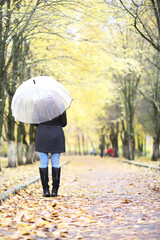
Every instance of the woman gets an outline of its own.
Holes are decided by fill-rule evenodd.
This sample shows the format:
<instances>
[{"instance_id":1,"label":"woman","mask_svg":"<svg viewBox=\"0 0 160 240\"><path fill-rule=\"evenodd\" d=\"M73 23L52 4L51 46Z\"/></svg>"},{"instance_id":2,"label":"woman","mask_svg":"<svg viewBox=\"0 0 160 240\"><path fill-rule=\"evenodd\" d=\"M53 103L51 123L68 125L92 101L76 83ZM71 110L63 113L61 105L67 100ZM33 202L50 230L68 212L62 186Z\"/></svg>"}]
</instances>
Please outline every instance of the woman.
<instances>
[{"instance_id":1,"label":"woman","mask_svg":"<svg viewBox=\"0 0 160 240\"><path fill-rule=\"evenodd\" d=\"M59 161L60 157L60 153L65 152L65 138L64 133L62 127L64 127L67 125L67 121L66 112L63 113L63 114L54 119L50 121L45 122L38 125L36 135L36 140L35 149L38 153L39 151L40 159L40 169L39 167L40 176L43 188L44 196L45 197L50 197L49 186L48 168L49 158L48 153L51 153L52 175L52 182L53 180L52 187L53 185L52 190L51 196L55 197L56 196L58 195L58 191L60 182L60 176L61 170Z\"/></svg>"}]
</instances>

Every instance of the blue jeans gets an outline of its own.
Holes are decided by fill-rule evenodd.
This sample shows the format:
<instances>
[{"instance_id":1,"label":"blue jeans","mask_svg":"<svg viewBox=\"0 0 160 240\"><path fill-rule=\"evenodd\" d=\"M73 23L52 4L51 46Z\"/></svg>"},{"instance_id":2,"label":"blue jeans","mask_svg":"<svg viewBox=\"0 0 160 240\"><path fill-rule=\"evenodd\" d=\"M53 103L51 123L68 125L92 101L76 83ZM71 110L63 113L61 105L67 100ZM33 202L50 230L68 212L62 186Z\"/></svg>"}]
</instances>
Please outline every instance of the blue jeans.
<instances>
[{"instance_id":1,"label":"blue jeans","mask_svg":"<svg viewBox=\"0 0 160 240\"><path fill-rule=\"evenodd\" d=\"M40 160L40 168L46 168L48 167L49 159L48 153L39 152ZM60 162L59 164L60 158L60 154L58 153L53 153L55 154L51 154L51 161L52 167L59 168L60 168Z\"/></svg>"}]
</instances>

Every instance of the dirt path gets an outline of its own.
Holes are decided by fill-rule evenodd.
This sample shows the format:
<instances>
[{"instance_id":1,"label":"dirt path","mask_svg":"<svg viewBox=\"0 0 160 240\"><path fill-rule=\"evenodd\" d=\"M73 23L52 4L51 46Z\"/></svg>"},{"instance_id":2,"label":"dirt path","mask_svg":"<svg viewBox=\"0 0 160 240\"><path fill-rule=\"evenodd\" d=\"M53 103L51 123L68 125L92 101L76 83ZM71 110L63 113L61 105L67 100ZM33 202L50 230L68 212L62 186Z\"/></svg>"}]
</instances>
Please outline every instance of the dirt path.
<instances>
[{"instance_id":1,"label":"dirt path","mask_svg":"<svg viewBox=\"0 0 160 240\"><path fill-rule=\"evenodd\" d=\"M71 163L65 166L62 170L61 186L59 192L59 197L55 198L43 198L41 186L39 182L30 186L16 195L5 201L0 208L0 239L73 239L98 239L113 239L117 240L122 239L146 239L160 239L160 191L159 193L160 179L159 172L151 171L115 161L111 157L110 159L95 157L72 157L73 159Z\"/></svg>"}]
</instances>

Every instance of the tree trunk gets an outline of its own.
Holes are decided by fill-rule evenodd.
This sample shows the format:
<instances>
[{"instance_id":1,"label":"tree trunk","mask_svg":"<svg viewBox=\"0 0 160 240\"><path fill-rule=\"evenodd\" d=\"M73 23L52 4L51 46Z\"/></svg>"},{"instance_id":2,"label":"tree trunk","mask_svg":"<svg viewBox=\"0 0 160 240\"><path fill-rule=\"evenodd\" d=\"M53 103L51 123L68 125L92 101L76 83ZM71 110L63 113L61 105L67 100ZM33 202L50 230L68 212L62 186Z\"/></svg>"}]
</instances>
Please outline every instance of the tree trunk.
<instances>
[{"instance_id":1,"label":"tree trunk","mask_svg":"<svg viewBox=\"0 0 160 240\"><path fill-rule=\"evenodd\" d=\"M28 148L28 150L26 154L26 164L33 164L34 159L33 159L35 148L34 149L34 144L30 144Z\"/></svg>"},{"instance_id":2,"label":"tree trunk","mask_svg":"<svg viewBox=\"0 0 160 240\"><path fill-rule=\"evenodd\" d=\"M37 160L37 155L35 151L35 147L34 145L33 156L33 162L36 162Z\"/></svg>"},{"instance_id":3,"label":"tree trunk","mask_svg":"<svg viewBox=\"0 0 160 240\"><path fill-rule=\"evenodd\" d=\"M154 117L154 133L153 152L151 160L156 162L159 155L159 150L160 132L160 115L159 108L156 103L159 103L160 99L159 98L159 84L160 74L160 70L157 68L156 76L154 84L154 99L153 103ZM157 52L157 56L156 61L157 66L159 66L160 58L160 52ZM160 43L160 35L159 33L158 44Z\"/></svg>"},{"instance_id":4,"label":"tree trunk","mask_svg":"<svg viewBox=\"0 0 160 240\"><path fill-rule=\"evenodd\" d=\"M2 171L1 160L0 158L0 171ZM1 136L0 139L0 154L1 152L1 145L2 147L1 142Z\"/></svg>"},{"instance_id":5,"label":"tree trunk","mask_svg":"<svg viewBox=\"0 0 160 240\"><path fill-rule=\"evenodd\" d=\"M87 156L89 151L88 146L88 138L87 136L86 143L86 154Z\"/></svg>"},{"instance_id":6,"label":"tree trunk","mask_svg":"<svg viewBox=\"0 0 160 240\"><path fill-rule=\"evenodd\" d=\"M153 151L151 160L153 161L157 161L157 160L159 153L159 143L156 142L156 140L154 140L153 145Z\"/></svg>"},{"instance_id":7,"label":"tree trunk","mask_svg":"<svg viewBox=\"0 0 160 240\"><path fill-rule=\"evenodd\" d=\"M115 137L114 150L114 157L119 157L118 148L118 140L119 126L119 122L117 122L116 125L116 133Z\"/></svg>"},{"instance_id":8,"label":"tree trunk","mask_svg":"<svg viewBox=\"0 0 160 240\"><path fill-rule=\"evenodd\" d=\"M159 120L160 122L159 116L159 112L156 105L154 104L153 103L154 113L154 126L155 124L154 130L153 145L153 151L151 160L153 161L157 161L157 159L159 155L159 150L160 134L160 127Z\"/></svg>"},{"instance_id":9,"label":"tree trunk","mask_svg":"<svg viewBox=\"0 0 160 240\"><path fill-rule=\"evenodd\" d=\"M39 152L34 151L34 158L37 160L35 161L40 161L40 159Z\"/></svg>"},{"instance_id":10,"label":"tree trunk","mask_svg":"<svg viewBox=\"0 0 160 240\"><path fill-rule=\"evenodd\" d=\"M127 159L130 160L131 160L131 143L129 135L127 138L127 152L128 154Z\"/></svg>"},{"instance_id":11,"label":"tree trunk","mask_svg":"<svg viewBox=\"0 0 160 240\"><path fill-rule=\"evenodd\" d=\"M85 148L85 141L83 133L82 135L82 139L83 151L83 155L86 155Z\"/></svg>"},{"instance_id":12,"label":"tree trunk","mask_svg":"<svg viewBox=\"0 0 160 240\"><path fill-rule=\"evenodd\" d=\"M2 135L3 117L4 112L5 100L5 96L3 84L2 84L4 80L4 75L5 59L5 50L4 45L3 30L4 32L3 27L3 8L4 2L1 2L0 7L0 138ZM6 18L7 20L7 15Z\"/></svg>"},{"instance_id":13,"label":"tree trunk","mask_svg":"<svg viewBox=\"0 0 160 240\"><path fill-rule=\"evenodd\" d=\"M124 140L123 143L123 156L124 158L128 158L128 149L127 140Z\"/></svg>"},{"instance_id":14,"label":"tree trunk","mask_svg":"<svg viewBox=\"0 0 160 240\"><path fill-rule=\"evenodd\" d=\"M134 137L130 136L128 136L127 145L128 155L127 159L128 157L128 160L134 160L135 154L135 141Z\"/></svg>"},{"instance_id":15,"label":"tree trunk","mask_svg":"<svg viewBox=\"0 0 160 240\"><path fill-rule=\"evenodd\" d=\"M17 165L16 161L15 146L15 139L14 134L15 122L12 116L11 109L11 99L13 98L9 97L9 105L8 122L8 135L7 133L8 137L8 167L16 167Z\"/></svg>"},{"instance_id":16,"label":"tree trunk","mask_svg":"<svg viewBox=\"0 0 160 240\"><path fill-rule=\"evenodd\" d=\"M159 155L159 149L160 135L160 129L157 133L157 135L154 139L153 146L153 152L151 160L153 161L157 161L157 159Z\"/></svg>"},{"instance_id":17,"label":"tree trunk","mask_svg":"<svg viewBox=\"0 0 160 240\"><path fill-rule=\"evenodd\" d=\"M24 165L23 158L23 147L21 142L18 142L17 145L17 161L19 166L22 165Z\"/></svg>"},{"instance_id":18,"label":"tree trunk","mask_svg":"<svg viewBox=\"0 0 160 240\"><path fill-rule=\"evenodd\" d=\"M144 137L144 149L143 147L144 151L144 155L146 158L147 153L146 152L146 134Z\"/></svg>"},{"instance_id":19,"label":"tree trunk","mask_svg":"<svg viewBox=\"0 0 160 240\"><path fill-rule=\"evenodd\" d=\"M27 143L24 143L23 146L24 151L22 152L24 152L25 160L24 164L28 163L27 162L27 160L28 156L27 158L28 154L28 149L29 147Z\"/></svg>"},{"instance_id":20,"label":"tree trunk","mask_svg":"<svg viewBox=\"0 0 160 240\"><path fill-rule=\"evenodd\" d=\"M15 140L14 133L15 123L13 118L11 114L11 97L9 101L9 106L8 121L8 166L10 166L11 168L12 164L14 168L17 164L16 163L16 154L13 154L13 156L10 155L12 151L12 147L14 146L15 147L15 142L14 144ZM11 158L11 162L10 164L10 160ZM14 148L14 153L15 151L15 150ZM14 160L14 164L13 162Z\"/></svg>"},{"instance_id":21,"label":"tree trunk","mask_svg":"<svg viewBox=\"0 0 160 240\"><path fill-rule=\"evenodd\" d=\"M143 137L138 134L137 135L138 149L138 156L142 156L143 154Z\"/></svg>"},{"instance_id":22,"label":"tree trunk","mask_svg":"<svg viewBox=\"0 0 160 240\"><path fill-rule=\"evenodd\" d=\"M0 120L0 138L2 135L2 130L4 118L3 120L4 111L5 103L5 97L4 90L3 87L2 89L0 85L0 117L1 115ZM0 80L1 82L1 77Z\"/></svg>"},{"instance_id":23,"label":"tree trunk","mask_svg":"<svg viewBox=\"0 0 160 240\"><path fill-rule=\"evenodd\" d=\"M15 92L16 80L18 75L18 71L19 55L19 47L17 47L18 43L17 35L15 34L13 38L12 53L13 62L12 71L12 77L10 82L8 78L8 84L7 89L9 96L8 95L9 100L9 104L8 109L9 109L7 118L8 126L8 141L15 141L14 131L15 129L15 121L13 117L12 116L11 105L13 96ZM15 161L15 164L12 165L16 165L16 157L14 160L12 156L12 160Z\"/></svg>"},{"instance_id":24,"label":"tree trunk","mask_svg":"<svg viewBox=\"0 0 160 240\"><path fill-rule=\"evenodd\" d=\"M35 130L34 125L30 125L29 134L29 139L30 143L28 147L26 157L27 155L26 164L33 164L31 163L35 162L36 158L34 157L35 155L34 151L35 153Z\"/></svg>"},{"instance_id":25,"label":"tree trunk","mask_svg":"<svg viewBox=\"0 0 160 240\"><path fill-rule=\"evenodd\" d=\"M131 137L131 160L134 160L135 156L135 141L134 137Z\"/></svg>"},{"instance_id":26,"label":"tree trunk","mask_svg":"<svg viewBox=\"0 0 160 240\"><path fill-rule=\"evenodd\" d=\"M124 120L121 121L122 127L121 136L120 134L121 138L121 139L123 147L123 156L124 158L128 158L128 143L127 136L127 132L125 128Z\"/></svg>"},{"instance_id":27,"label":"tree trunk","mask_svg":"<svg viewBox=\"0 0 160 240\"><path fill-rule=\"evenodd\" d=\"M22 137L22 133L23 123L19 123L18 125L17 132L17 161L19 166L24 164L23 159L23 148Z\"/></svg>"},{"instance_id":28,"label":"tree trunk","mask_svg":"<svg viewBox=\"0 0 160 240\"><path fill-rule=\"evenodd\" d=\"M31 148L33 152L32 155L33 153L33 162L37 161L36 160L35 156L34 158L35 154L34 151L35 153L35 141L36 133L34 125L30 125L29 136L30 144L32 147Z\"/></svg>"},{"instance_id":29,"label":"tree trunk","mask_svg":"<svg viewBox=\"0 0 160 240\"><path fill-rule=\"evenodd\" d=\"M116 128L114 128L114 124L112 124L111 129L110 139L111 141L114 153L114 157L118 157L119 156L118 151L118 136L119 128L119 124L117 121L116 126Z\"/></svg>"},{"instance_id":30,"label":"tree trunk","mask_svg":"<svg viewBox=\"0 0 160 240\"><path fill-rule=\"evenodd\" d=\"M133 121L133 113L132 113L128 121L127 122L127 140L128 156L128 160L134 160L135 154L135 141L134 136Z\"/></svg>"},{"instance_id":31,"label":"tree trunk","mask_svg":"<svg viewBox=\"0 0 160 240\"><path fill-rule=\"evenodd\" d=\"M11 140L9 141L8 142L8 167L15 168L13 167L17 167L16 158L15 143L15 141Z\"/></svg>"},{"instance_id":32,"label":"tree trunk","mask_svg":"<svg viewBox=\"0 0 160 240\"><path fill-rule=\"evenodd\" d=\"M80 140L80 136L78 134L77 138L78 150L78 154L81 155L81 151Z\"/></svg>"},{"instance_id":33,"label":"tree trunk","mask_svg":"<svg viewBox=\"0 0 160 240\"><path fill-rule=\"evenodd\" d=\"M26 125L22 124L22 130L21 128L22 134L22 140L24 152L25 158L26 158L25 162L26 164L27 159L28 147L29 147L27 142L26 139L26 131L25 126Z\"/></svg>"},{"instance_id":34,"label":"tree trunk","mask_svg":"<svg viewBox=\"0 0 160 240\"><path fill-rule=\"evenodd\" d=\"M75 145L75 155L77 155L77 138L76 136Z\"/></svg>"}]
</instances>

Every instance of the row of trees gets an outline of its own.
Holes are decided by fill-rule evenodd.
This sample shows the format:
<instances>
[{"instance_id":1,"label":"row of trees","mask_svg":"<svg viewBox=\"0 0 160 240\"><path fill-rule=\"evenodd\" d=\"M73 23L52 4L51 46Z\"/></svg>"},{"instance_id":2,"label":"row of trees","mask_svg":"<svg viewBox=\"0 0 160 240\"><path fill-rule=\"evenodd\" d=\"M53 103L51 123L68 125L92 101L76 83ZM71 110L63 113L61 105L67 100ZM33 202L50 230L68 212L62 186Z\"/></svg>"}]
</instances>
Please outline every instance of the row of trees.
<instances>
[{"instance_id":1,"label":"row of trees","mask_svg":"<svg viewBox=\"0 0 160 240\"><path fill-rule=\"evenodd\" d=\"M29 50L29 45L30 25L35 11L40 3L40 1L38 1L34 4L31 5L20 1L14 1L9 0L5 1L1 1L0 6L0 97L1 101L0 108L1 117L0 122L0 136L4 136L1 130L6 131L6 136L8 143L8 167L16 167L15 150L15 122L12 116L11 110L11 106L12 98L16 88L17 84L20 80L24 78L29 77L29 69L26 69L27 65L26 64L27 57ZM26 132L24 125L19 124L16 129L18 134L17 134L18 146L21 139L21 135L23 131L23 142L27 143L25 138ZM18 148L18 156L19 164L23 163L22 162L22 156L19 157L20 152L19 145ZM25 10L26 6L30 9L29 11Z\"/></svg>"},{"instance_id":2,"label":"row of trees","mask_svg":"<svg viewBox=\"0 0 160 240\"><path fill-rule=\"evenodd\" d=\"M35 73L41 75L45 72L43 69L39 69L38 65L43 59L37 59L33 54L35 52L32 50L34 41L41 38L47 39L47 36L57 35L60 38L63 33L58 31L59 26L63 25L64 14L61 10L67 9L70 4L74 10L76 5L75 1L63 1L23 0L1 0L0 3L0 116L1 114L0 123L0 142L1 152L3 147L1 142L8 141L8 167L15 167L24 163L23 158L23 149L25 149L26 155L26 163L32 163L34 160L34 151L35 131L34 126L28 126L22 123L17 123L12 116L11 105L12 99L16 89L22 82L32 77ZM66 14L66 20L65 24L68 24L69 19ZM47 60L43 58L44 63Z\"/></svg>"},{"instance_id":3,"label":"row of trees","mask_svg":"<svg viewBox=\"0 0 160 240\"><path fill-rule=\"evenodd\" d=\"M141 128L144 136L148 134L154 137L152 159L156 161L159 156L160 126L160 78L159 80L160 72L159 60L160 52L160 0L138 1L113 1L113 2L105 0L105 3L113 7L114 10L118 8L118 12L116 16L118 19L123 13L125 16L125 23L116 19L118 25L117 32L121 31L122 42L121 49L118 44L117 55L115 58L115 69L112 68L114 83L115 99L109 104L104 105L106 110L100 118L101 124L109 126L111 138L114 138L113 146L117 156L117 145L119 136L120 136L123 148L123 156L129 159L133 160L135 156L135 130L137 137L137 142L138 150L141 151L143 144L140 144L138 124L141 124ZM111 111L113 112L107 116L106 112Z\"/></svg>"},{"instance_id":4,"label":"row of trees","mask_svg":"<svg viewBox=\"0 0 160 240\"><path fill-rule=\"evenodd\" d=\"M57 1L29 0L2 0L0 3L0 113L2 117L0 119L0 153L4 152L4 144L7 142L8 167L14 167L26 163L32 163L35 159L34 149L35 133L35 128L31 125L29 126L22 123L16 122L12 116L11 106L12 98L17 87L24 81L34 76L41 75L50 75L67 86L73 94L73 98L83 98L82 89L86 88L86 82L91 80L87 79L89 69L91 65L91 58L90 51L92 51L93 43L89 46L90 43L88 38L92 35L93 40L97 33L92 33L92 28L89 29L89 36L85 36L87 28L92 26L85 24L94 16L90 14L87 15L88 20L86 22L86 11L91 4L90 0L86 5L85 1L55 0ZM84 113L82 109L77 111L77 106L73 104L73 110L69 112L72 122L65 134L71 135L71 141L66 144L71 147L71 151L75 150L75 153L81 153L81 148L80 143L82 138L83 152L86 152L87 144L93 142L92 137L89 132L93 132L94 124L89 128L90 123L85 121ZM88 50L88 57L84 61L84 56ZM94 98L96 91L96 86L92 94ZM84 100L87 108L90 104ZM94 117L94 110L90 116ZM92 69L90 76L93 79ZM94 64L98 59L93 59ZM95 31L99 31L98 27ZM87 101L91 97L88 96ZM24 153L26 158L24 161ZM83 83L84 78L86 81ZM87 132L87 136L84 136Z\"/></svg>"},{"instance_id":5,"label":"row of trees","mask_svg":"<svg viewBox=\"0 0 160 240\"><path fill-rule=\"evenodd\" d=\"M99 146L98 133L100 136L100 140L106 136L113 146L115 151L115 155L118 156L119 141L121 141L124 158L135 159L135 145L141 152L143 147L142 134L153 136L154 144L152 160L157 160L159 153L160 124L159 99L160 95L159 88L159 73L160 69L159 62L160 2L153 0L144 1L140 0L135 1L107 0L99 1L81 0L65 1L23 0L0 0L0 115L0 134L2 142L8 141L8 166L13 167L17 165L16 156L17 154L18 164L22 164L22 148L28 153L26 162L32 163L35 137L35 131L34 127L15 122L11 113L11 101L17 86L29 78L36 75L50 75L54 77L69 89L74 100L71 109L67 110L69 122L66 129L67 149L71 152L86 154L87 149Z\"/></svg>"}]
</instances>

